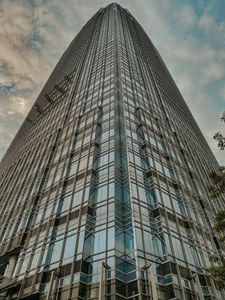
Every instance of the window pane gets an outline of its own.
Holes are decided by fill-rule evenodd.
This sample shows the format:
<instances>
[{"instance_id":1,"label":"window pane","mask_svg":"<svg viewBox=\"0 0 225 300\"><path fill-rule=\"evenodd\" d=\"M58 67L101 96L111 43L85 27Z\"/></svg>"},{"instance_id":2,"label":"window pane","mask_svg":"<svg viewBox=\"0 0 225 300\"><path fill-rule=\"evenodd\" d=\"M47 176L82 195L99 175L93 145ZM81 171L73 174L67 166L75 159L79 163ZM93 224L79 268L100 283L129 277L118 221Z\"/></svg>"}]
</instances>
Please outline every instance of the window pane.
<instances>
[{"instance_id":1,"label":"window pane","mask_svg":"<svg viewBox=\"0 0 225 300\"><path fill-rule=\"evenodd\" d=\"M63 257L64 259L70 257L74 255L74 251L76 242L76 235L72 235L74 236L67 237L64 251L64 255Z\"/></svg>"},{"instance_id":2,"label":"window pane","mask_svg":"<svg viewBox=\"0 0 225 300\"><path fill-rule=\"evenodd\" d=\"M59 260L61 255L61 251L63 242L63 240L62 240L55 242L53 249L51 258L51 262L49 263L53 263Z\"/></svg>"}]
</instances>

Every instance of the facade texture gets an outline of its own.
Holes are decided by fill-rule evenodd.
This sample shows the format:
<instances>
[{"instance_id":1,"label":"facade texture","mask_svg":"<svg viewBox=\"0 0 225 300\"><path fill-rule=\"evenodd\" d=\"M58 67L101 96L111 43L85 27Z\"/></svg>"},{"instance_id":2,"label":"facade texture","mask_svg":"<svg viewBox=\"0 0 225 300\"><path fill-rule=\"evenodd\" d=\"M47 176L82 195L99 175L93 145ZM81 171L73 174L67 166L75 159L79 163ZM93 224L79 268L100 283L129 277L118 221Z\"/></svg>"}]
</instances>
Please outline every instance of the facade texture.
<instances>
[{"instance_id":1,"label":"facade texture","mask_svg":"<svg viewBox=\"0 0 225 300\"><path fill-rule=\"evenodd\" d=\"M200 299L225 299L223 294L218 291L207 270L211 265L209 258L213 255L223 255L223 246L213 231L214 216L218 210L225 208L223 198L212 202L207 191L209 171L217 169L218 165L195 121L156 49L134 17L126 10L114 3L97 12L82 29L61 58L5 155L0 166L0 273L0 295L2 299L155 299Z\"/></svg>"}]
</instances>

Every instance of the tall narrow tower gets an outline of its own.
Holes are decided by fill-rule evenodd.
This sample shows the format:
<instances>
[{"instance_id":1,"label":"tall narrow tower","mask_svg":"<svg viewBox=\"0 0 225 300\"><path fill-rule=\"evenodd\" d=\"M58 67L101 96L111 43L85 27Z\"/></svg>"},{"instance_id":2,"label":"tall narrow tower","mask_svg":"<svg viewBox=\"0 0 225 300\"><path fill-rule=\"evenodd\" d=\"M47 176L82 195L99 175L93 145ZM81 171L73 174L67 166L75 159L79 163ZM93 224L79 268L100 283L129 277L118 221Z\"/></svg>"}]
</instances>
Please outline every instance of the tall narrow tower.
<instances>
[{"instance_id":1,"label":"tall narrow tower","mask_svg":"<svg viewBox=\"0 0 225 300\"><path fill-rule=\"evenodd\" d=\"M209 183L208 172L219 167L196 123L156 49L134 17L119 5L114 3L97 12L82 29L63 55L44 87L5 155L0 166L0 265L0 299L62 299L111 299L183 299L224 299L209 276L208 269L211 265L210 255L223 255L223 246L213 231L213 221L216 211L225 208L220 198L212 203L206 188Z\"/></svg>"}]
</instances>

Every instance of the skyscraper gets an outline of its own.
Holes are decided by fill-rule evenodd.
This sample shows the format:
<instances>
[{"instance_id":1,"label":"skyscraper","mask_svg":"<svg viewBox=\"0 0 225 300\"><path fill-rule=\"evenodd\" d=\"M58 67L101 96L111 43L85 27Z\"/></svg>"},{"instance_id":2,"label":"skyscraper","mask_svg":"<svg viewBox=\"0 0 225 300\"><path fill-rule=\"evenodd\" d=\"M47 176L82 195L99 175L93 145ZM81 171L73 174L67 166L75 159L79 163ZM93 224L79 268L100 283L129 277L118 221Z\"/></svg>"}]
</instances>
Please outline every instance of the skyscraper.
<instances>
[{"instance_id":1,"label":"skyscraper","mask_svg":"<svg viewBox=\"0 0 225 300\"><path fill-rule=\"evenodd\" d=\"M221 198L212 202L207 190L209 171L217 169L218 165L213 155L158 52L141 27L131 14L120 6L113 3L95 14L71 43L52 73L5 155L0 166L0 275L0 296L4 299L152 299L221 299L225 299L223 294L218 291L208 272L211 263L209 259L211 255L219 256L224 254L223 246L212 229L216 211L225 208Z\"/></svg>"}]
</instances>

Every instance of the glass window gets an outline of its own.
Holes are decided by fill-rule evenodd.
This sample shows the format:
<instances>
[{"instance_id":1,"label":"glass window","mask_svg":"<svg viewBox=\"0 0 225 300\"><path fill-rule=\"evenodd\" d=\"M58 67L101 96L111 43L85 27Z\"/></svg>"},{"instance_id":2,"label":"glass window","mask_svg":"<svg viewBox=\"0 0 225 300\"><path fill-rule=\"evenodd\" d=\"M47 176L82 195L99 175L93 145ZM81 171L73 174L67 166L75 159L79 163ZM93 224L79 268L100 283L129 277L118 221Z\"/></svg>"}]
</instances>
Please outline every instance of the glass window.
<instances>
[{"instance_id":1,"label":"glass window","mask_svg":"<svg viewBox=\"0 0 225 300\"><path fill-rule=\"evenodd\" d=\"M79 235L79 239L77 253L81 253L83 251L84 239L84 231L81 231Z\"/></svg>"},{"instance_id":2,"label":"glass window","mask_svg":"<svg viewBox=\"0 0 225 300\"><path fill-rule=\"evenodd\" d=\"M81 171L86 168L87 164L87 159L89 158L85 157L83 158L81 158L79 165L79 171Z\"/></svg>"},{"instance_id":3,"label":"glass window","mask_svg":"<svg viewBox=\"0 0 225 300\"><path fill-rule=\"evenodd\" d=\"M116 228L116 232L115 236L116 240L116 249L119 251L123 252L124 250L124 232L122 231L118 228Z\"/></svg>"},{"instance_id":4,"label":"glass window","mask_svg":"<svg viewBox=\"0 0 225 300\"><path fill-rule=\"evenodd\" d=\"M153 246L155 255L160 256L164 255L163 254L163 248L162 244L163 245L162 241L163 239L162 235L153 235L152 242L153 240Z\"/></svg>"},{"instance_id":5,"label":"glass window","mask_svg":"<svg viewBox=\"0 0 225 300\"><path fill-rule=\"evenodd\" d=\"M34 223L34 224L38 224L40 221L42 217L43 213L43 208L41 208L38 213L36 217L36 219Z\"/></svg>"},{"instance_id":6,"label":"glass window","mask_svg":"<svg viewBox=\"0 0 225 300\"><path fill-rule=\"evenodd\" d=\"M77 169L77 166L78 162L77 161L75 162L70 166L69 175L70 176L75 174Z\"/></svg>"},{"instance_id":7,"label":"glass window","mask_svg":"<svg viewBox=\"0 0 225 300\"><path fill-rule=\"evenodd\" d=\"M65 245L64 253L63 258L64 259L68 258L74 255L75 246L76 242L76 235L72 235L72 236L67 237Z\"/></svg>"},{"instance_id":8,"label":"glass window","mask_svg":"<svg viewBox=\"0 0 225 300\"><path fill-rule=\"evenodd\" d=\"M167 177L173 180L175 179L172 169L169 168L164 165L164 170Z\"/></svg>"},{"instance_id":9,"label":"glass window","mask_svg":"<svg viewBox=\"0 0 225 300\"><path fill-rule=\"evenodd\" d=\"M141 250L143 250L143 244L142 233L140 229L138 228L136 228L136 236L137 248Z\"/></svg>"},{"instance_id":10,"label":"glass window","mask_svg":"<svg viewBox=\"0 0 225 300\"><path fill-rule=\"evenodd\" d=\"M108 154L104 154L106 155L100 156L99 161L99 166L104 166L102 165L108 164Z\"/></svg>"},{"instance_id":11,"label":"glass window","mask_svg":"<svg viewBox=\"0 0 225 300\"><path fill-rule=\"evenodd\" d=\"M141 167L142 167L141 160L139 155L134 154L135 162L135 164Z\"/></svg>"},{"instance_id":12,"label":"glass window","mask_svg":"<svg viewBox=\"0 0 225 300\"><path fill-rule=\"evenodd\" d=\"M106 185L98 188L97 199L98 202L107 199L107 187Z\"/></svg>"},{"instance_id":13,"label":"glass window","mask_svg":"<svg viewBox=\"0 0 225 300\"><path fill-rule=\"evenodd\" d=\"M30 253L28 254L24 257L23 263L22 261L22 266L20 270L20 274L26 273L25 272L27 269L28 262L30 257Z\"/></svg>"},{"instance_id":14,"label":"glass window","mask_svg":"<svg viewBox=\"0 0 225 300\"><path fill-rule=\"evenodd\" d=\"M178 239L172 236L172 242L175 256L180 259L183 260L184 260L183 249L182 251L181 241Z\"/></svg>"},{"instance_id":15,"label":"glass window","mask_svg":"<svg viewBox=\"0 0 225 300\"><path fill-rule=\"evenodd\" d=\"M159 190L156 188L155 190L151 190L152 196L152 200L154 200L154 202L160 202L161 204L161 198Z\"/></svg>"},{"instance_id":16,"label":"glass window","mask_svg":"<svg viewBox=\"0 0 225 300\"><path fill-rule=\"evenodd\" d=\"M165 249L168 254L172 254L170 244L169 237L167 233L164 233L164 240L165 248L167 249Z\"/></svg>"},{"instance_id":17,"label":"glass window","mask_svg":"<svg viewBox=\"0 0 225 300\"><path fill-rule=\"evenodd\" d=\"M70 206L72 196L71 194L69 195L64 196L66 195L62 196L65 197L62 201L63 201L62 207L61 209L61 213L62 213L68 210Z\"/></svg>"},{"instance_id":18,"label":"glass window","mask_svg":"<svg viewBox=\"0 0 225 300\"><path fill-rule=\"evenodd\" d=\"M161 163L155 160L155 166L157 171L162 172L163 172L162 166Z\"/></svg>"},{"instance_id":19,"label":"glass window","mask_svg":"<svg viewBox=\"0 0 225 300\"><path fill-rule=\"evenodd\" d=\"M194 265L200 267L201 264L200 263L199 257L197 252L196 249L185 243L184 246L185 246L185 250L187 258L187 259L189 263Z\"/></svg>"},{"instance_id":20,"label":"glass window","mask_svg":"<svg viewBox=\"0 0 225 300\"><path fill-rule=\"evenodd\" d=\"M145 250L148 252L153 254L157 256L162 256L163 254L162 241L161 243L160 236L159 237L149 232L144 231L144 234Z\"/></svg>"},{"instance_id":21,"label":"glass window","mask_svg":"<svg viewBox=\"0 0 225 300\"><path fill-rule=\"evenodd\" d=\"M133 243L133 239L132 232L130 232L130 234L126 232L124 234L124 238L125 248L127 252L133 251L132 250L134 247Z\"/></svg>"},{"instance_id":22,"label":"glass window","mask_svg":"<svg viewBox=\"0 0 225 300\"><path fill-rule=\"evenodd\" d=\"M50 264L51 263L53 263L59 261L61 255L62 245L63 244L63 240L62 240L55 242L55 243L53 247L51 258Z\"/></svg>"},{"instance_id":23,"label":"glass window","mask_svg":"<svg viewBox=\"0 0 225 300\"><path fill-rule=\"evenodd\" d=\"M38 261L40 252L37 253L36 252L32 258L32 262L30 268L31 269L36 268L38 264Z\"/></svg>"},{"instance_id":24,"label":"glass window","mask_svg":"<svg viewBox=\"0 0 225 300\"><path fill-rule=\"evenodd\" d=\"M114 183L110 183L108 186L109 192L109 197L113 197L115 195L114 190L115 192L115 188Z\"/></svg>"},{"instance_id":25,"label":"glass window","mask_svg":"<svg viewBox=\"0 0 225 300\"><path fill-rule=\"evenodd\" d=\"M108 249L112 249L115 248L115 228L113 227L111 228L109 228L108 231Z\"/></svg>"},{"instance_id":26,"label":"glass window","mask_svg":"<svg viewBox=\"0 0 225 300\"><path fill-rule=\"evenodd\" d=\"M184 205L182 202L174 198L172 198L172 203L173 201L174 208L177 213L183 215L181 216L186 216L186 213Z\"/></svg>"},{"instance_id":27,"label":"glass window","mask_svg":"<svg viewBox=\"0 0 225 300\"><path fill-rule=\"evenodd\" d=\"M94 252L95 254L105 251L106 235L106 230L101 230L103 231L96 232L94 238Z\"/></svg>"},{"instance_id":28,"label":"glass window","mask_svg":"<svg viewBox=\"0 0 225 300\"><path fill-rule=\"evenodd\" d=\"M52 206L53 204L52 203L48 205L45 212L44 217L44 219L48 218L50 215L52 210Z\"/></svg>"},{"instance_id":29,"label":"glass window","mask_svg":"<svg viewBox=\"0 0 225 300\"><path fill-rule=\"evenodd\" d=\"M83 191L81 190L75 193L74 194L72 203L72 207L78 206L81 202L82 200Z\"/></svg>"},{"instance_id":30,"label":"glass window","mask_svg":"<svg viewBox=\"0 0 225 300\"><path fill-rule=\"evenodd\" d=\"M155 146L156 147L156 142L155 139L149 136L149 141L151 145ZM148 140L148 137L147 136L145 136L145 139ZM145 134L146 135L146 134Z\"/></svg>"},{"instance_id":31,"label":"glass window","mask_svg":"<svg viewBox=\"0 0 225 300\"><path fill-rule=\"evenodd\" d=\"M138 189L139 195L139 199L145 202L146 202L146 198L145 189L139 186Z\"/></svg>"},{"instance_id":32,"label":"glass window","mask_svg":"<svg viewBox=\"0 0 225 300\"><path fill-rule=\"evenodd\" d=\"M133 197L138 198L137 192L137 188L136 184L132 183L131 184L132 193Z\"/></svg>"},{"instance_id":33,"label":"glass window","mask_svg":"<svg viewBox=\"0 0 225 300\"><path fill-rule=\"evenodd\" d=\"M172 209L171 200L170 196L167 194L163 192L162 193L162 197L164 205L169 208Z\"/></svg>"}]
</instances>

